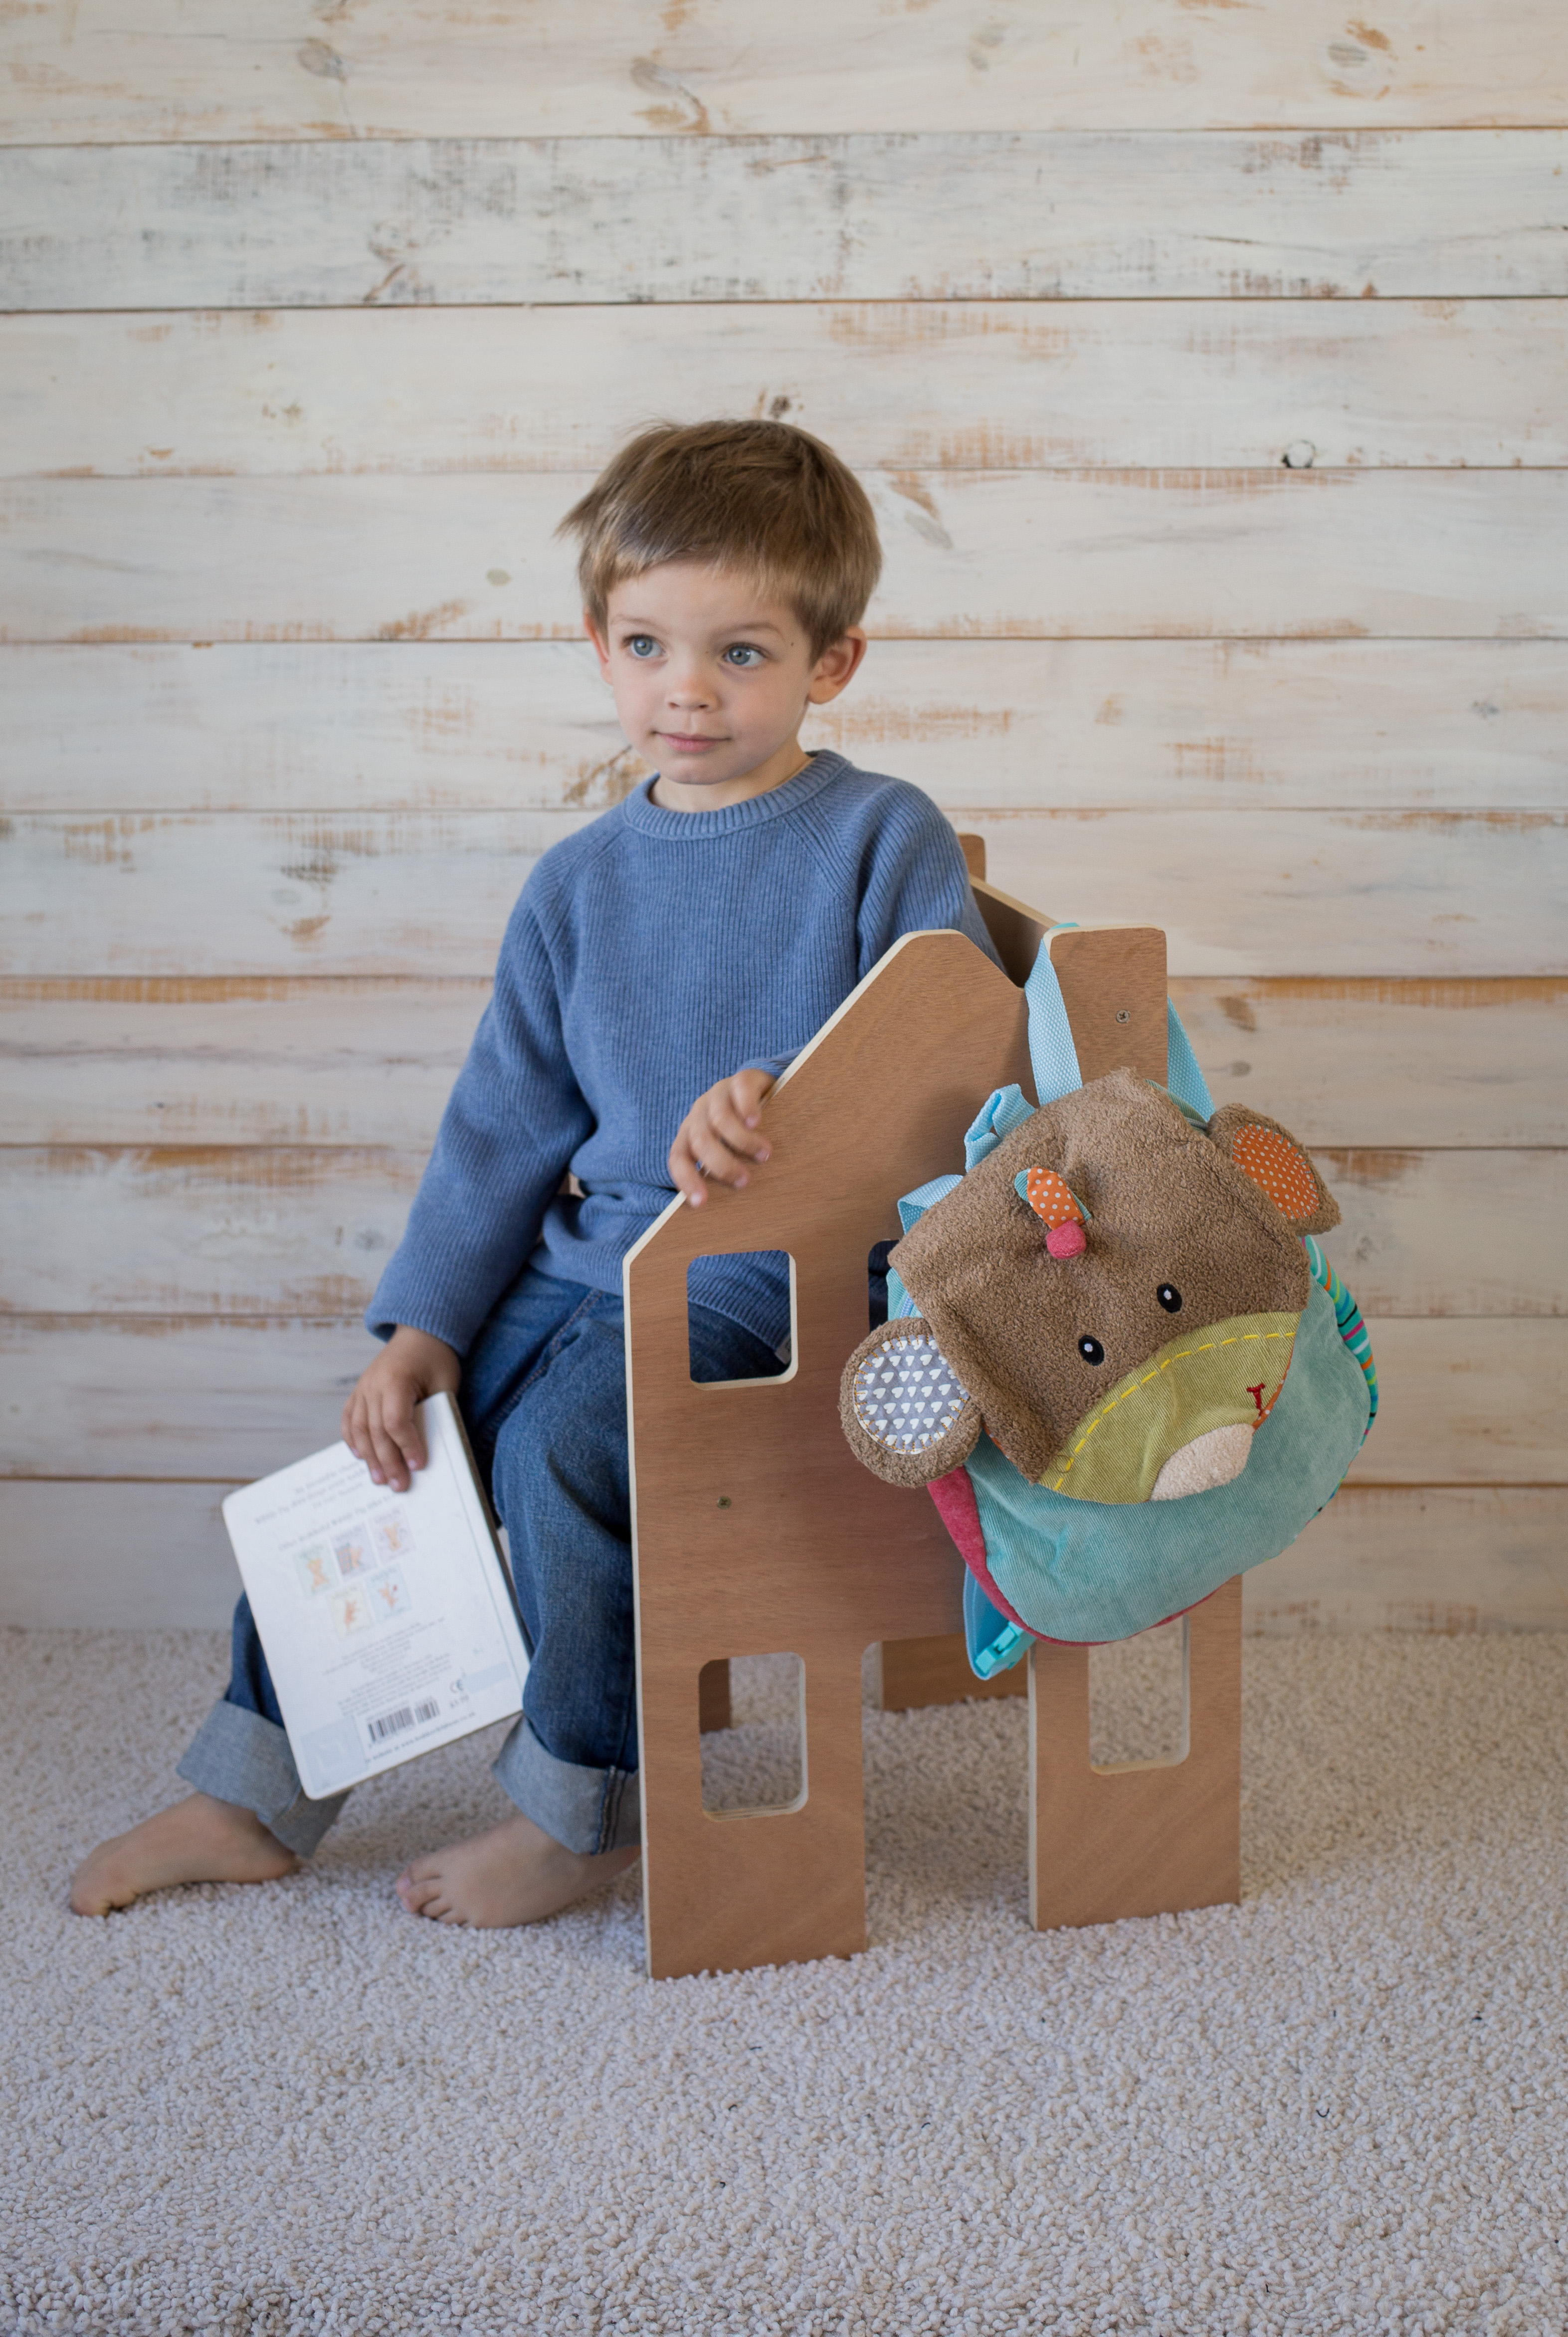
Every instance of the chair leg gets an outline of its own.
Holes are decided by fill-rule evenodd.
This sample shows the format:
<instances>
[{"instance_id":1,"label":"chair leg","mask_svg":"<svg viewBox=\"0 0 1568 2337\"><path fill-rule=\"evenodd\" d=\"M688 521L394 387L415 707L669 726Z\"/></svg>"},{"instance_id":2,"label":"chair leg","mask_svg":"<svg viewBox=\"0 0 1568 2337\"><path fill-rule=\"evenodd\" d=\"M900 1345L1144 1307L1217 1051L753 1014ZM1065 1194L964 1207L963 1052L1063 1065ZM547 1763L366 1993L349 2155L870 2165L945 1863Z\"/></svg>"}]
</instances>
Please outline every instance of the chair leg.
<instances>
[{"instance_id":1,"label":"chair leg","mask_svg":"<svg viewBox=\"0 0 1568 2337\"><path fill-rule=\"evenodd\" d=\"M644 1634L642 1676L642 1769L644 1921L650 1977L659 1978L851 1955L866 1947L860 1662L858 1650L803 1646L806 1793L799 1807L776 1813L710 1814L702 1808L696 1678L673 1647L668 1664Z\"/></svg>"},{"instance_id":2,"label":"chair leg","mask_svg":"<svg viewBox=\"0 0 1568 2337\"><path fill-rule=\"evenodd\" d=\"M1188 1752L1179 1762L1125 1764L1097 1771L1089 1757L1088 1648L1038 1642L1030 1654L1031 1917L1036 1929L1080 1926L1240 1901L1240 1677L1241 1580L1236 1576L1184 1618Z\"/></svg>"}]
</instances>

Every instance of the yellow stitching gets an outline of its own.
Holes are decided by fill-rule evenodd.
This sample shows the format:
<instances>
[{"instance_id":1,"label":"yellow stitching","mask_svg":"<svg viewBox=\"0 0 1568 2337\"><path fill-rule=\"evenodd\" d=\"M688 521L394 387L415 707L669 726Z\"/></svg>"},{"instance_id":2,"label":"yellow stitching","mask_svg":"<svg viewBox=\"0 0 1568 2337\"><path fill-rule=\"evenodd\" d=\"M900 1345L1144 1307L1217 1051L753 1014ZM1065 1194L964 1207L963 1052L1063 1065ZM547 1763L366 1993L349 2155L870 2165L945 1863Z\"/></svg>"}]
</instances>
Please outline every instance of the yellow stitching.
<instances>
[{"instance_id":1,"label":"yellow stitching","mask_svg":"<svg viewBox=\"0 0 1568 2337\"><path fill-rule=\"evenodd\" d=\"M1140 1388L1148 1384L1172 1364L1201 1355L1233 1344L1264 1343L1279 1338L1294 1340L1295 1331L1265 1334L1233 1335L1224 1342L1211 1342L1193 1350L1187 1350L1169 1357L1138 1384ZM1073 1454L1058 1480L1048 1490L1061 1490L1077 1458L1101 1423L1134 1391L1130 1389L1108 1401L1102 1413L1092 1421L1073 1450Z\"/></svg>"}]
</instances>

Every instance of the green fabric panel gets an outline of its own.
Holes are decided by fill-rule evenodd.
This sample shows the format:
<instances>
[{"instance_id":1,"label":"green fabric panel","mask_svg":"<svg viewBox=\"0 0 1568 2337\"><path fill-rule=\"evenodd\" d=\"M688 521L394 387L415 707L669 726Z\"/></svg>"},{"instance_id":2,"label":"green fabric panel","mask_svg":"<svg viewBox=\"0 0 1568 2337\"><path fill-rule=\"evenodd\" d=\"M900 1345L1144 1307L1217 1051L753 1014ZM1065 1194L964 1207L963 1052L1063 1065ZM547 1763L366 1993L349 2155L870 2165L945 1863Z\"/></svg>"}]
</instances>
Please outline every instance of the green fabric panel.
<instances>
[{"instance_id":1,"label":"green fabric panel","mask_svg":"<svg viewBox=\"0 0 1568 2337\"><path fill-rule=\"evenodd\" d=\"M1261 1386L1260 1409L1266 1413L1288 1370L1300 1316L1283 1313L1231 1317L1171 1340L1121 1381L1077 1425L1040 1481L1048 1490L1083 1501L1116 1505L1148 1501L1160 1471L1175 1452L1216 1427L1257 1424L1260 1408L1250 1389Z\"/></svg>"}]
</instances>

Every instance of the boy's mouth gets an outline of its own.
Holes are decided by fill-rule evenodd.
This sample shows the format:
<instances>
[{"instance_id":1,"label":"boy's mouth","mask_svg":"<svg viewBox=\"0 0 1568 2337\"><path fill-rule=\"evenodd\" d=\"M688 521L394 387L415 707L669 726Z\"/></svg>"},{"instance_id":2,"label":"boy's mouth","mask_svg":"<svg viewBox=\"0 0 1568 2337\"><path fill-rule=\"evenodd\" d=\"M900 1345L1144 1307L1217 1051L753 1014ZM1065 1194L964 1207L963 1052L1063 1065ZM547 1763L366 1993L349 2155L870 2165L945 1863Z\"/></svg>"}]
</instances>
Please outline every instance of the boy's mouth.
<instances>
[{"instance_id":1,"label":"boy's mouth","mask_svg":"<svg viewBox=\"0 0 1568 2337\"><path fill-rule=\"evenodd\" d=\"M724 742L721 737L693 734L658 733L668 748L681 753L696 752Z\"/></svg>"}]
</instances>

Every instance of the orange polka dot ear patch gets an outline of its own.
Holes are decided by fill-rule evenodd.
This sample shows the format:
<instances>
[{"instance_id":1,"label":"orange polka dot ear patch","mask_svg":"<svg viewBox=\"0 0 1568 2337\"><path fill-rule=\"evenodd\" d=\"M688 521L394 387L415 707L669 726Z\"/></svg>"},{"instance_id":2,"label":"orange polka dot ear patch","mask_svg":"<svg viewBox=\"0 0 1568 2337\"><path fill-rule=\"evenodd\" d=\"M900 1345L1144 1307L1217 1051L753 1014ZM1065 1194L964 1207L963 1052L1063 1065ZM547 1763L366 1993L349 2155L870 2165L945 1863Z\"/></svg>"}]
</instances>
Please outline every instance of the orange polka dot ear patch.
<instances>
[{"instance_id":1,"label":"orange polka dot ear patch","mask_svg":"<svg viewBox=\"0 0 1568 2337\"><path fill-rule=\"evenodd\" d=\"M1269 1198L1288 1218L1312 1217L1319 1205L1318 1187L1309 1164L1298 1149L1276 1130L1248 1123L1237 1130L1230 1151L1235 1162Z\"/></svg>"},{"instance_id":2,"label":"orange polka dot ear patch","mask_svg":"<svg viewBox=\"0 0 1568 2337\"><path fill-rule=\"evenodd\" d=\"M1019 1172L1014 1186L1047 1228L1047 1248L1053 1257L1064 1259L1080 1254L1087 1245L1083 1230L1087 1213L1058 1173L1036 1167Z\"/></svg>"}]
</instances>

